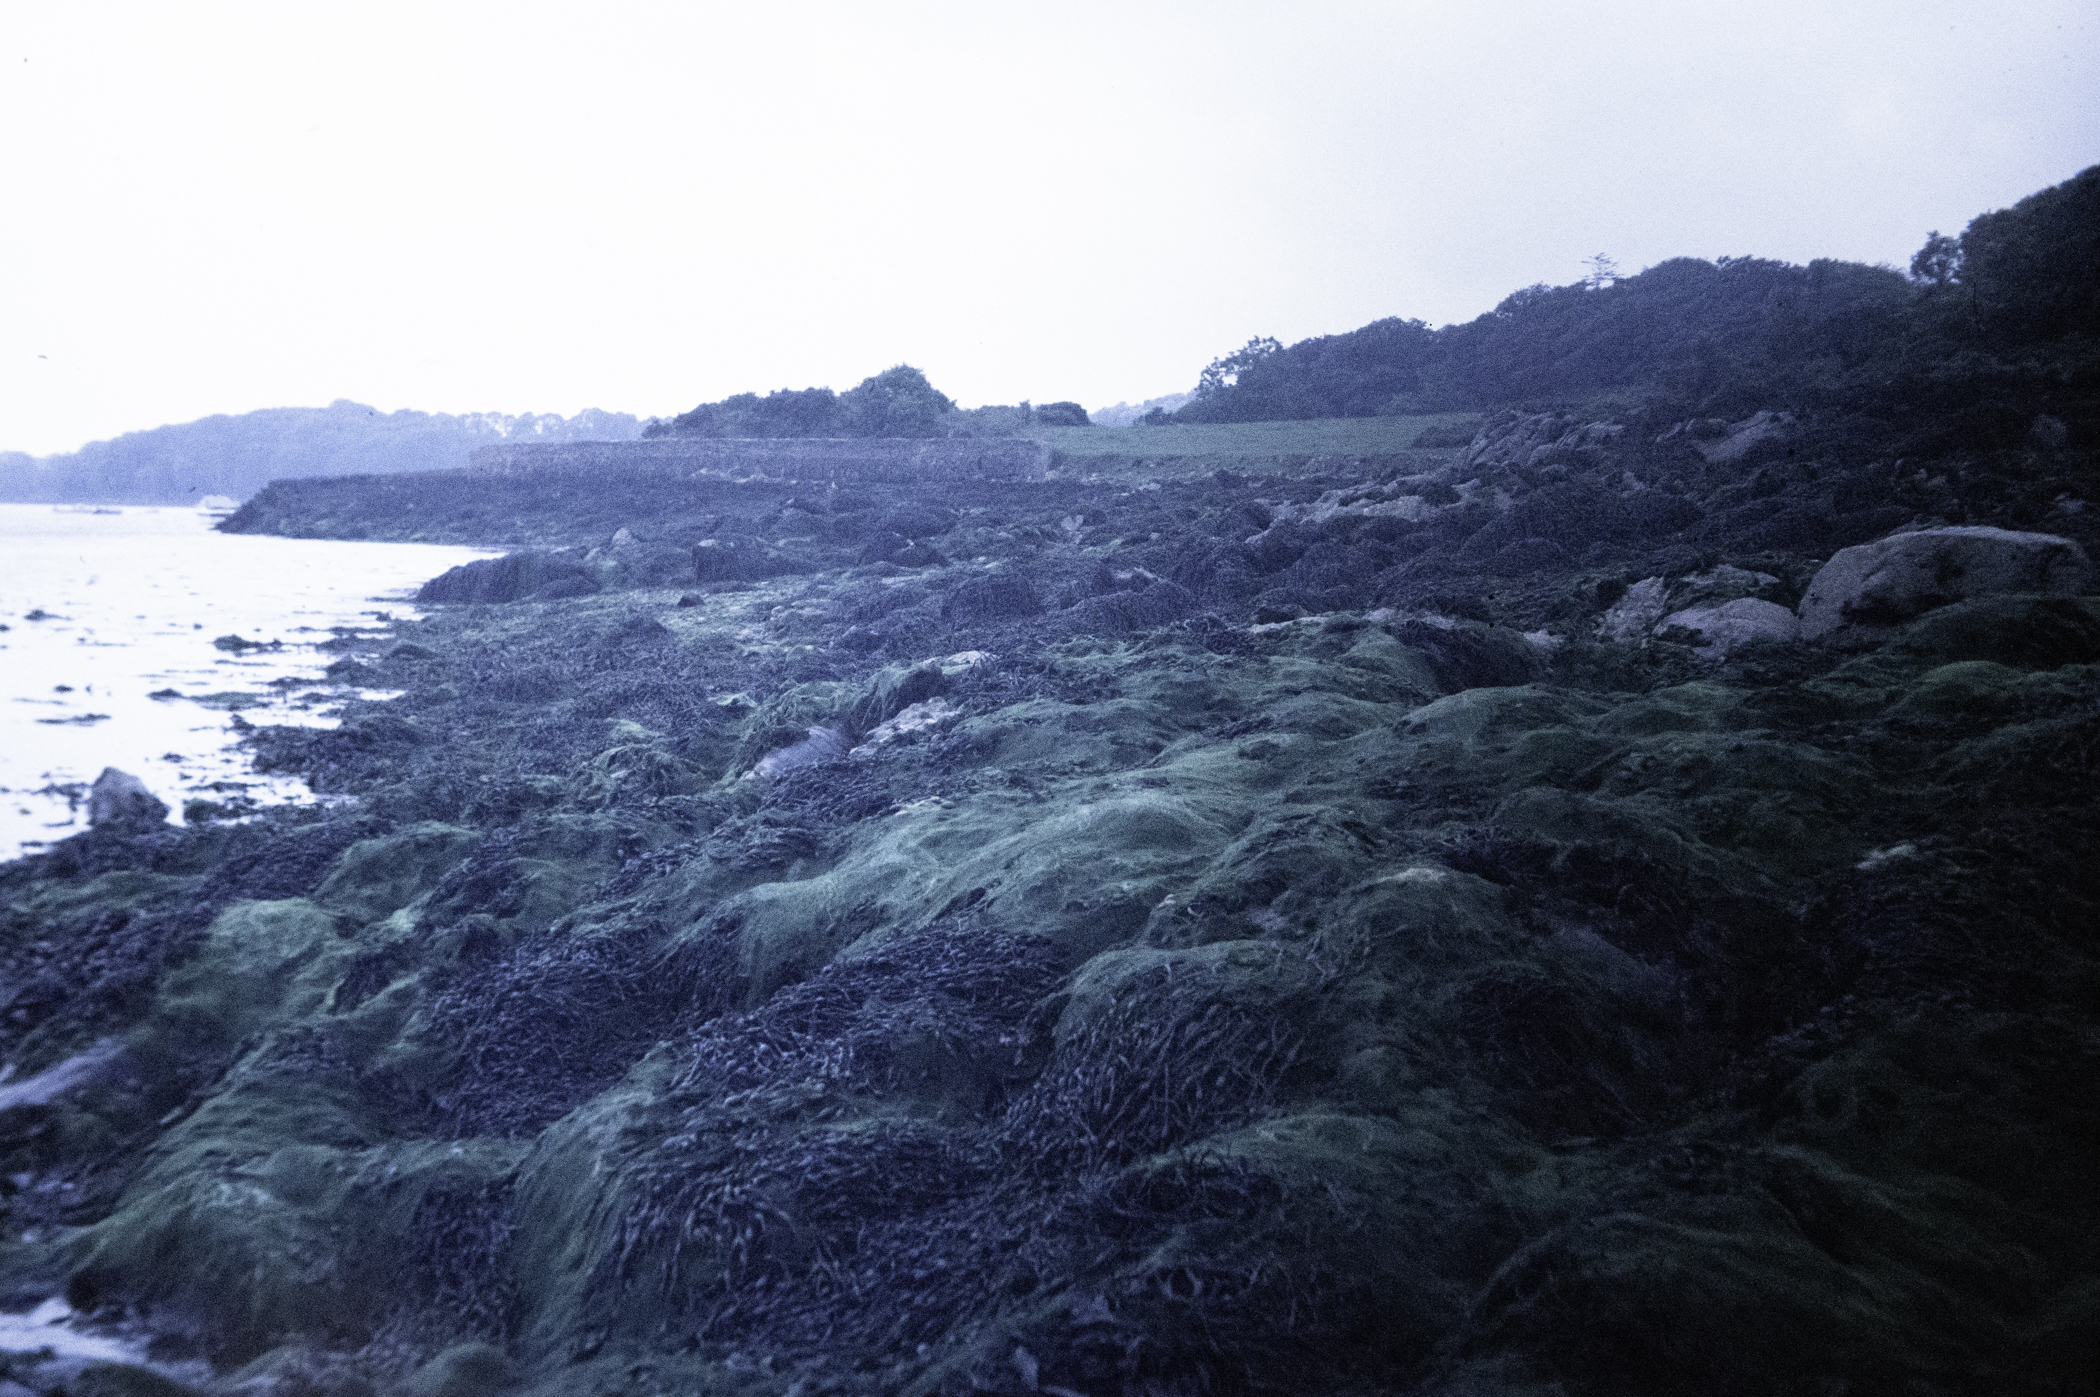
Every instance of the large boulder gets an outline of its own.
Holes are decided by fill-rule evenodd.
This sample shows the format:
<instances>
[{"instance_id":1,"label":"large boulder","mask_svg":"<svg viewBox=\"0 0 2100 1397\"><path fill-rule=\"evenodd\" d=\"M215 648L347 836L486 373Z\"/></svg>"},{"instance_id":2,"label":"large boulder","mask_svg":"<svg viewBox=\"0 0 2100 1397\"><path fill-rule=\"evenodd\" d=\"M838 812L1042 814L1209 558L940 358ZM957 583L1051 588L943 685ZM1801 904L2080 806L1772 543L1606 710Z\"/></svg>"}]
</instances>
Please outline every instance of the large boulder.
<instances>
[{"instance_id":1,"label":"large boulder","mask_svg":"<svg viewBox=\"0 0 2100 1397\"><path fill-rule=\"evenodd\" d=\"M138 776L107 766L92 785L89 800L89 824L94 825L150 825L164 822L170 808L151 793Z\"/></svg>"},{"instance_id":2,"label":"large boulder","mask_svg":"<svg viewBox=\"0 0 2100 1397\"><path fill-rule=\"evenodd\" d=\"M1717 662L1752 641L1791 641L1798 636L1800 624L1793 612L1776 603L1747 596L1715 606L1689 608L1666 615L1656 628L1659 634L1676 626L1697 635L1700 657Z\"/></svg>"},{"instance_id":3,"label":"large boulder","mask_svg":"<svg viewBox=\"0 0 2100 1397\"><path fill-rule=\"evenodd\" d=\"M2094 569L2083 550L2073 541L2053 535L1969 526L1927 529L1895 535L1839 551L1818 573L1798 606L1803 637L1866 642L1883 638L1889 629L1937 607L1976 597L2017 593L2071 596L2091 586Z\"/></svg>"}]
</instances>

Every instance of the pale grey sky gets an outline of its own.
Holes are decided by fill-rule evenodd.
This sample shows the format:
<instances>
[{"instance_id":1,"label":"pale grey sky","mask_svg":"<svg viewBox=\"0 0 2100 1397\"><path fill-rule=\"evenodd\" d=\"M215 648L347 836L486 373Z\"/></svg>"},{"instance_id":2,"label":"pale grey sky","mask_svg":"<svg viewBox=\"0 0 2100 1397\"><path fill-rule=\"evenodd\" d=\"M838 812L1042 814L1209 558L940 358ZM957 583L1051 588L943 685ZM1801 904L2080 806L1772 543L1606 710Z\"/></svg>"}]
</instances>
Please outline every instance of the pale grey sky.
<instances>
[{"instance_id":1,"label":"pale grey sky","mask_svg":"<svg viewBox=\"0 0 2100 1397\"><path fill-rule=\"evenodd\" d=\"M965 404L1074 398L1090 406L1187 389L1207 360L1261 333L1289 341L1397 314L1441 323L1472 318L1520 285L1576 281L1599 250L1630 272L1676 254L1904 262L1931 228L1948 232L2100 159L2100 13L2089 0L1713 5L1617 3L762 4L239 4L0 0L0 448L46 453L168 421L349 397L391 409L671 413L735 391L852 383L905 360Z\"/></svg>"}]
</instances>

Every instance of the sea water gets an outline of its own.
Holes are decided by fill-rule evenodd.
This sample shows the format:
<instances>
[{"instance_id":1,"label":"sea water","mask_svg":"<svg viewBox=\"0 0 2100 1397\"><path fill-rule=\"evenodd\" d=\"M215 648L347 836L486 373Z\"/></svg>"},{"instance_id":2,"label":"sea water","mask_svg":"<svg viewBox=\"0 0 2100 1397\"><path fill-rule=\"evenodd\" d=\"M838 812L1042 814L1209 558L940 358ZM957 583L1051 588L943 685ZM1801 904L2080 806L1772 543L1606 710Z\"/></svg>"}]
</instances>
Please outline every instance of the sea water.
<instances>
[{"instance_id":1,"label":"sea water","mask_svg":"<svg viewBox=\"0 0 2100 1397\"><path fill-rule=\"evenodd\" d=\"M254 773L237 724L333 725L346 698L387 695L329 682L323 671L339 654L320 647L345 635L377 632L418 615L409 600L421 582L488 551L439 545L299 540L216 533L214 516L191 509L0 504L0 860L35 851L85 827L87 787L106 766L137 774L180 822L186 800L206 799L229 811L316 797L296 778ZM264 648L213 644L231 636Z\"/></svg>"}]
</instances>

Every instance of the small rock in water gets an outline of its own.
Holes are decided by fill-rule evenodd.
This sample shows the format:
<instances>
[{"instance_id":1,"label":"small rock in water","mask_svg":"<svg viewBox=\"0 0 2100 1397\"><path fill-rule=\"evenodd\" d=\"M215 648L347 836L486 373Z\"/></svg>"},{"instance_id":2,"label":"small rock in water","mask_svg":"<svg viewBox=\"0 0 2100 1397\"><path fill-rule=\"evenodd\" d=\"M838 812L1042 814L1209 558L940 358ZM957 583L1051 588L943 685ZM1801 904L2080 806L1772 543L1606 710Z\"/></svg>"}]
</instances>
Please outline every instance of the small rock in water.
<instances>
[{"instance_id":1,"label":"small rock in water","mask_svg":"<svg viewBox=\"0 0 2100 1397\"><path fill-rule=\"evenodd\" d=\"M155 824L165 821L169 807L153 795L138 777L112 767L106 767L91 787L89 801L89 823L93 825L116 824Z\"/></svg>"}]
</instances>

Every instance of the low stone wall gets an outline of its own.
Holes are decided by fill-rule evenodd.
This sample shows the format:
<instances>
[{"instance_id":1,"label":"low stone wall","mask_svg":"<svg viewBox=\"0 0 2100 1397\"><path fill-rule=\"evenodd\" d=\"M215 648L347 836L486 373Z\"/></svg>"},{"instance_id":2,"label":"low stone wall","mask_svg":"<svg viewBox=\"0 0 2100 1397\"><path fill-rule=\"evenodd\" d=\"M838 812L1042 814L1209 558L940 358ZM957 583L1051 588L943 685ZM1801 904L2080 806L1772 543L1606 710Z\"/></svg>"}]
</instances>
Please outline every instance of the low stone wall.
<instances>
[{"instance_id":1,"label":"low stone wall","mask_svg":"<svg viewBox=\"0 0 2100 1397\"><path fill-rule=\"evenodd\" d=\"M1050 468L1050 449L1041 443L1015 439L798 438L780 439L661 438L620 442L508 443L480 447L471 454L472 471L505 476L612 474L693 479L908 483L960 480L1042 480Z\"/></svg>"}]
</instances>

